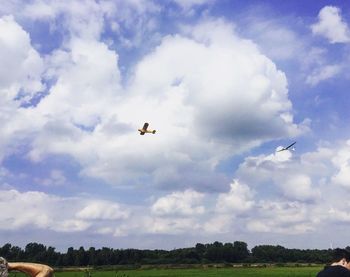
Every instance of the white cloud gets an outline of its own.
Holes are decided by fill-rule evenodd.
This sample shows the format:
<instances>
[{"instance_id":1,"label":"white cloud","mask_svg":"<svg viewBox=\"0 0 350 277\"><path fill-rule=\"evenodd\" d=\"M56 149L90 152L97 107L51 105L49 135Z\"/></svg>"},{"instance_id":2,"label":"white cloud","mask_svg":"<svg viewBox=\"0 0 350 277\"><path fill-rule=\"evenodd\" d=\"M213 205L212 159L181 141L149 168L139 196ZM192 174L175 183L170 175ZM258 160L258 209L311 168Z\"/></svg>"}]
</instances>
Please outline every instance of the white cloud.
<instances>
[{"instance_id":1,"label":"white cloud","mask_svg":"<svg viewBox=\"0 0 350 277\"><path fill-rule=\"evenodd\" d=\"M250 232L267 232L289 234L300 234L314 231L319 222L319 218L314 213L309 210L311 208L306 205L295 202L280 202L262 201L256 211L257 214L255 218L249 219L247 223L247 227Z\"/></svg>"},{"instance_id":2,"label":"white cloud","mask_svg":"<svg viewBox=\"0 0 350 277\"><path fill-rule=\"evenodd\" d=\"M332 181L336 184L338 184L348 188L350 187L349 179L350 175L350 165L348 164L346 165L344 165L340 166L339 171L335 174L337 175L333 176Z\"/></svg>"},{"instance_id":3,"label":"white cloud","mask_svg":"<svg viewBox=\"0 0 350 277\"><path fill-rule=\"evenodd\" d=\"M223 193L219 194L217 201L216 208L219 213L226 213L239 214L247 211L251 209L254 203L253 198L253 193L247 185L241 184L235 179L230 186L230 191L227 193Z\"/></svg>"},{"instance_id":4,"label":"white cloud","mask_svg":"<svg viewBox=\"0 0 350 277\"><path fill-rule=\"evenodd\" d=\"M252 185L253 184L263 183L268 181L272 179L275 174L282 170L286 171L286 167L290 161L292 157L292 153L288 150L286 151L278 152L267 155L261 155L254 157L246 157L243 163L240 164L238 169L236 173L239 179L244 181L248 184Z\"/></svg>"},{"instance_id":5,"label":"white cloud","mask_svg":"<svg viewBox=\"0 0 350 277\"><path fill-rule=\"evenodd\" d=\"M313 188L311 179L306 175L302 174L294 174L287 177L286 180L282 180L281 179L280 184L285 195L290 198L303 201L312 200L318 198L320 193L318 189Z\"/></svg>"},{"instance_id":6,"label":"white cloud","mask_svg":"<svg viewBox=\"0 0 350 277\"><path fill-rule=\"evenodd\" d=\"M340 148L332 159L332 162L336 169L336 171L332 178L332 182L337 185L339 185L349 189L350 187L350 155L350 140L348 140L343 147Z\"/></svg>"},{"instance_id":7,"label":"white cloud","mask_svg":"<svg viewBox=\"0 0 350 277\"><path fill-rule=\"evenodd\" d=\"M53 169L55 170L51 170L48 178L36 178L35 177L34 182L44 186L61 186L67 183L68 182L64 174L61 170Z\"/></svg>"},{"instance_id":8,"label":"white cloud","mask_svg":"<svg viewBox=\"0 0 350 277\"><path fill-rule=\"evenodd\" d=\"M246 222L248 230L255 232L262 232L288 234L301 234L317 230L335 222L347 222L349 218L348 211L349 184L350 142L346 141L330 145L324 142L314 151L296 155L288 151L254 157L247 157L235 174L236 178L248 185L256 191L255 203L248 214ZM287 155L283 158L277 158L281 154ZM296 154L299 148L296 147Z\"/></svg>"},{"instance_id":9,"label":"white cloud","mask_svg":"<svg viewBox=\"0 0 350 277\"><path fill-rule=\"evenodd\" d=\"M235 174L235 181L230 184L228 176L217 169L220 162L272 140L300 135L308 129L307 123L295 124L286 75L269 58L290 62L294 57L301 59L308 52L307 66L318 66L306 80L311 86L338 75L346 66L326 63L326 50L317 48L306 52L307 42L292 30L267 20L263 26L254 26L251 32L260 33L259 44L239 36L234 25L223 20L208 20L179 28L179 32L164 36L157 32L160 23L157 16L162 10L161 4L150 1L69 1L35 0L30 2L12 1L22 5L21 10L7 1L0 8L2 14L15 14L0 18L0 57L6 65L0 77L0 136L0 158L16 154L28 157L39 166L54 155L68 156L77 162L81 175L100 178L113 186L141 187L145 190L162 188L170 190L150 204L128 205L100 199L81 197L72 198L55 196L38 192L19 192L7 183L14 175L0 167L1 188L0 197L0 208L7 213L0 214L1 230L41 229L59 233L82 232L110 238L114 236L135 236L141 238L149 236L197 234L207 238L230 236L236 232L246 235L245 231L276 233L285 235L306 233L332 221L349 222L347 203L350 173L348 145L324 146L308 153L286 151L246 158ZM50 30L63 36L58 47L43 57L33 48L30 36L17 22L23 24L40 20L50 24ZM324 9L318 23L313 26L315 34L324 35L334 43L348 41L346 24L341 20L339 10ZM71 184L69 177L59 167L48 172L48 178L35 179L39 184L49 186ZM43 88L42 77L51 86L38 105L25 108L19 107ZM183 11L191 13L191 8L211 2L202 0L187 1L177 0ZM147 120L157 131L156 135L138 136L137 129ZM143 50L143 58L126 56L120 59L119 55L134 48ZM133 68L121 68L120 62L130 62ZM327 32L331 22L338 32ZM119 54L114 50L127 46Z\"/></svg>"},{"instance_id":10,"label":"white cloud","mask_svg":"<svg viewBox=\"0 0 350 277\"><path fill-rule=\"evenodd\" d=\"M100 38L99 37L103 29L104 19L103 21L103 16L108 14L108 10L112 7L109 3L109 1L103 1L100 3L91 0L71 1L35 0L30 3L26 2L22 3L22 8L20 11L16 11L16 4L9 8L12 13L22 18L34 20L45 20L51 23L51 29L53 30L59 28L59 26L64 26L71 36L76 36L88 39ZM54 21L61 16L61 18L59 22Z\"/></svg>"},{"instance_id":11,"label":"white cloud","mask_svg":"<svg viewBox=\"0 0 350 277\"><path fill-rule=\"evenodd\" d=\"M10 0L0 7L0 14L13 14L22 21L43 21L49 24L51 33L58 32L59 36L64 35L65 41L67 37L77 37L85 39L100 39L101 35L106 27L111 29L115 33L112 39L106 39L113 44L119 44L123 47L128 48L145 46L145 38L150 45L153 40L158 40L158 34L153 33L159 24L158 19L158 15L162 9L161 4L155 1L145 0L131 0L127 1L119 0L106 0L102 1L88 0L57 1L53 0L44 0L24 1ZM64 34L59 30L64 29Z\"/></svg>"},{"instance_id":12,"label":"white cloud","mask_svg":"<svg viewBox=\"0 0 350 277\"><path fill-rule=\"evenodd\" d=\"M314 86L316 85L322 81L329 79L339 74L342 70L342 66L340 65L324 65L323 67L317 68L307 77L306 82L306 83L312 85L310 86Z\"/></svg>"},{"instance_id":13,"label":"white cloud","mask_svg":"<svg viewBox=\"0 0 350 277\"><path fill-rule=\"evenodd\" d=\"M298 159L294 158L291 151L283 151L281 152L276 152L267 156L261 155L257 157L247 157L241 165L236 173L238 178L246 183L262 192L263 188L271 190L271 193L286 197L287 199L299 201L314 201L320 197L320 190L316 186L320 179L319 173L320 174L324 173L326 176L326 170L321 173L316 170L323 167L323 160L318 160L316 164L308 161L308 159L313 155L304 154Z\"/></svg>"},{"instance_id":14,"label":"white cloud","mask_svg":"<svg viewBox=\"0 0 350 277\"><path fill-rule=\"evenodd\" d=\"M43 86L41 82L41 75L43 71L43 62L38 53L31 45L29 34L18 24L14 20L13 16L5 16L0 18L0 58L2 62L2 65L0 69L0 88L1 98L5 101L10 101L17 97L25 97L25 100L29 100L34 94L43 89ZM21 89L23 95L18 95Z\"/></svg>"},{"instance_id":15,"label":"white cloud","mask_svg":"<svg viewBox=\"0 0 350 277\"><path fill-rule=\"evenodd\" d=\"M163 234L172 235L185 234L193 231L194 230L200 230L201 226L200 221L196 216L190 217L186 216L186 217L177 216L179 217L173 217L153 216L148 214L145 208L136 212L136 210L132 218L114 228L113 235L117 237L123 236L134 235L143 236L141 235L156 234Z\"/></svg>"},{"instance_id":16,"label":"white cloud","mask_svg":"<svg viewBox=\"0 0 350 277\"><path fill-rule=\"evenodd\" d=\"M23 116L28 119L28 113L21 109L20 105L26 103L37 93L44 87L41 81L41 75L43 71L43 61L35 49L31 46L29 34L18 24L17 24L12 16L5 16L0 18L0 59L2 63L0 70L0 129L1 138L0 145L0 161L7 155L12 153L17 150L17 143L20 143L26 136L30 135L32 131L27 123L23 120Z\"/></svg>"},{"instance_id":17,"label":"white cloud","mask_svg":"<svg viewBox=\"0 0 350 277\"><path fill-rule=\"evenodd\" d=\"M201 205L204 195L195 191L191 190L186 190L183 192L174 192L170 194L160 198L156 200L151 209L154 214L161 215L176 215L189 216L199 214L203 214L205 210L204 206Z\"/></svg>"},{"instance_id":18,"label":"white cloud","mask_svg":"<svg viewBox=\"0 0 350 277\"><path fill-rule=\"evenodd\" d=\"M171 193L154 201L150 206L123 206L118 203L96 199L54 197L43 193L33 192L23 193L13 190L1 192L1 205L9 211L0 218L2 229L15 230L28 226L60 232L78 232L97 233L104 236L122 236L173 235L183 235L195 230L203 236L210 236L235 232L251 232L274 233L286 235L304 234L312 232L335 221L340 222L348 221L347 204L348 193L336 181L337 171L349 161L349 142L331 146L321 145L314 151L295 157L288 150L265 156L247 158L236 173L237 180L232 183L228 193L209 194L199 193L190 189ZM271 190L266 184L271 183L276 187ZM254 172L254 178L247 178L250 173ZM20 215L15 211L19 209L24 210Z\"/></svg>"},{"instance_id":19,"label":"white cloud","mask_svg":"<svg viewBox=\"0 0 350 277\"><path fill-rule=\"evenodd\" d=\"M179 5L184 9L187 10L195 6L206 4L208 4L213 2L216 0L172 0Z\"/></svg>"},{"instance_id":20,"label":"white cloud","mask_svg":"<svg viewBox=\"0 0 350 277\"><path fill-rule=\"evenodd\" d=\"M232 226L233 218L231 215L223 214L215 214L213 217L208 220L205 221L202 227L202 228L206 234L219 234L228 233L232 231Z\"/></svg>"},{"instance_id":21,"label":"white cloud","mask_svg":"<svg viewBox=\"0 0 350 277\"><path fill-rule=\"evenodd\" d=\"M316 35L320 35L328 39L330 43L345 43L350 42L350 33L349 28L346 22L344 22L341 16L341 11L338 7L332 6L324 6L320 11L318 17L319 21L311 26L312 32Z\"/></svg>"},{"instance_id":22,"label":"white cloud","mask_svg":"<svg viewBox=\"0 0 350 277\"><path fill-rule=\"evenodd\" d=\"M90 203L81 210L76 214L77 218L88 220L100 220L98 219L111 220L124 219L128 217L129 216L129 212L127 210L123 210L118 204L106 201L95 201L91 203Z\"/></svg>"},{"instance_id":23,"label":"white cloud","mask_svg":"<svg viewBox=\"0 0 350 277\"><path fill-rule=\"evenodd\" d=\"M114 231L115 232L114 228L110 227L102 227L104 228L97 229L96 232L97 234L106 235L113 235Z\"/></svg>"},{"instance_id":24,"label":"white cloud","mask_svg":"<svg viewBox=\"0 0 350 277\"><path fill-rule=\"evenodd\" d=\"M262 52L274 61L290 61L288 62L298 61L303 62L304 58L308 56L309 52L307 49L307 40L290 27L298 24L290 21L294 18L288 18L288 24L284 25L285 18L256 18L256 14L254 14L242 20L247 20L248 24L243 24L245 29L241 32L250 37L252 37L262 50Z\"/></svg>"},{"instance_id":25,"label":"white cloud","mask_svg":"<svg viewBox=\"0 0 350 277\"><path fill-rule=\"evenodd\" d=\"M196 224L194 219L190 218L162 218L156 217L154 218L146 218L144 222L143 223L144 232L146 233L155 234L179 234L184 233L198 229L198 224Z\"/></svg>"},{"instance_id":26,"label":"white cloud","mask_svg":"<svg viewBox=\"0 0 350 277\"><path fill-rule=\"evenodd\" d=\"M348 212L347 211L349 207L346 207L346 211L345 209L343 210L332 208L329 210L329 214L331 221L338 222L336 223L342 222L349 223L350 221L350 213Z\"/></svg>"},{"instance_id":27,"label":"white cloud","mask_svg":"<svg viewBox=\"0 0 350 277\"><path fill-rule=\"evenodd\" d=\"M9 190L2 189L0 195L0 208L3 212L0 216L0 220L1 224L0 229L17 231L24 228L33 229L52 230L58 232L79 232L86 231L97 232L104 228L111 228L116 220L125 220L129 215L129 210L123 208L117 203L99 199L91 200L77 197L73 198L65 197L59 197L36 191L22 192L13 189ZM99 220L99 224L93 224L97 222Z\"/></svg>"},{"instance_id":28,"label":"white cloud","mask_svg":"<svg viewBox=\"0 0 350 277\"><path fill-rule=\"evenodd\" d=\"M86 231L91 225L90 223L85 221L75 219L71 219L69 220L65 220L61 222L60 222L53 228L55 231L62 232L77 232Z\"/></svg>"},{"instance_id":29,"label":"white cloud","mask_svg":"<svg viewBox=\"0 0 350 277\"><path fill-rule=\"evenodd\" d=\"M11 190L2 190L0 195L1 199L0 204L1 210L6 212L1 213L0 220L2 222L1 229L14 230L27 226L32 226L38 228L48 228L53 225L55 220L50 213L52 205L56 204L58 199L40 192L29 192L21 193L13 189Z\"/></svg>"},{"instance_id":30,"label":"white cloud","mask_svg":"<svg viewBox=\"0 0 350 277\"><path fill-rule=\"evenodd\" d=\"M227 184L227 177L215 172L215 166L222 160L276 137L293 136L303 133L303 126L293 123L292 106L289 100L285 75L266 57L262 55L251 41L241 39L235 34L231 25L220 20L205 22L193 27L184 28L184 35L166 36L158 47L139 62L126 86L122 86L118 63L118 54L92 37L72 37L65 44L65 48L55 51L45 59L47 67L46 76L58 80L37 106L23 111L24 115L17 119L24 127L25 139L31 142L32 148L28 156L34 161L42 161L49 154L67 154L76 159L82 167L82 174L100 178L114 185L129 184L138 185L149 179L156 185L166 187L191 187L201 190L213 189L222 190ZM158 132L153 136L138 136L136 131L147 120ZM26 118L35 118L30 123Z\"/></svg>"}]
</instances>

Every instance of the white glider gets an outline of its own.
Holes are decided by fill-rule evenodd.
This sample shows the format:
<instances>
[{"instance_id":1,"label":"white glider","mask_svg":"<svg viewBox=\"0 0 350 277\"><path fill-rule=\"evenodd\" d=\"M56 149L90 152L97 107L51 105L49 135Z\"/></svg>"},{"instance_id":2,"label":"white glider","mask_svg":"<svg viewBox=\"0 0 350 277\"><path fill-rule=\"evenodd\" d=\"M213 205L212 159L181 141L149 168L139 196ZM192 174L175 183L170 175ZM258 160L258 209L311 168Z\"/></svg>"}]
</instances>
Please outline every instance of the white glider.
<instances>
[{"instance_id":1,"label":"white glider","mask_svg":"<svg viewBox=\"0 0 350 277\"><path fill-rule=\"evenodd\" d=\"M296 149L292 148L296 143L297 142L294 142L288 146L276 151L277 152L285 151L290 149L291 147L291 150L295 150Z\"/></svg>"}]
</instances>

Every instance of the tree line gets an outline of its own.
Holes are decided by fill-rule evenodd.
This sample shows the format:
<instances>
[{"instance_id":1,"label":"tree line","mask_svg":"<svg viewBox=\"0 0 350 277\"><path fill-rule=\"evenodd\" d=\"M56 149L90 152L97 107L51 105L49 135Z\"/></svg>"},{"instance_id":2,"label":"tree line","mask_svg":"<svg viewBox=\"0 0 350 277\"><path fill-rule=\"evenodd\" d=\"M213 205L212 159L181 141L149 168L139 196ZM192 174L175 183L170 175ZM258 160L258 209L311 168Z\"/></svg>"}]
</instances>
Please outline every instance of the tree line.
<instances>
[{"instance_id":1,"label":"tree line","mask_svg":"<svg viewBox=\"0 0 350 277\"><path fill-rule=\"evenodd\" d=\"M230 263L329 263L331 256L331 249L325 250L310 249L312 250L289 249L282 246L264 245L256 246L249 250L247 244L241 241L236 241L232 243L217 242L205 244L198 243L193 247L168 250L150 250L128 249L116 249L105 247L98 249L91 247L87 249L83 247L76 249L69 247L65 253L57 252L54 247L48 247L42 244L34 242L27 244L24 249L7 243L0 248L0 255L11 261L21 261L43 263L56 267L65 266L93 266L140 264L189 264Z\"/></svg>"}]
</instances>

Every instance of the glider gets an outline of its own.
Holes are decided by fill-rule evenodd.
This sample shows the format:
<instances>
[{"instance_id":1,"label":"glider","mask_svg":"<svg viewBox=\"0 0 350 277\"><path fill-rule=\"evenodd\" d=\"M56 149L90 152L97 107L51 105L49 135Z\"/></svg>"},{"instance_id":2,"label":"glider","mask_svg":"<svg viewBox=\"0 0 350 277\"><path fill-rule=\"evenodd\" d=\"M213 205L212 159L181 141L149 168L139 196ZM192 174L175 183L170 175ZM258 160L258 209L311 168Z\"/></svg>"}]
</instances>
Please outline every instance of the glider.
<instances>
[{"instance_id":1,"label":"glider","mask_svg":"<svg viewBox=\"0 0 350 277\"><path fill-rule=\"evenodd\" d=\"M149 125L149 123L145 122L142 128L143 129L138 129L138 130L140 133L140 135L144 135L146 133L150 133L155 134L156 132L156 130L149 130L147 129Z\"/></svg>"},{"instance_id":2,"label":"glider","mask_svg":"<svg viewBox=\"0 0 350 277\"><path fill-rule=\"evenodd\" d=\"M296 143L297 142L294 142L288 146L276 151L277 152L285 151L290 149L291 148L291 150L293 150L295 149L290 147L293 147Z\"/></svg>"}]
</instances>

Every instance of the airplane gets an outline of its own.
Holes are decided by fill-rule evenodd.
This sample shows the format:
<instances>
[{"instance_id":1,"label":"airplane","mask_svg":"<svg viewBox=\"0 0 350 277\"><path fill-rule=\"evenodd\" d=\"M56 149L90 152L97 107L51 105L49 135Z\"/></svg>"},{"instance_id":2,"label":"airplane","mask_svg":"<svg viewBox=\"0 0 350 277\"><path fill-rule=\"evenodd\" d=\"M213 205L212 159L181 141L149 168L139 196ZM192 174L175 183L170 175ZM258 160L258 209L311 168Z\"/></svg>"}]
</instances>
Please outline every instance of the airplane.
<instances>
[{"instance_id":1,"label":"airplane","mask_svg":"<svg viewBox=\"0 0 350 277\"><path fill-rule=\"evenodd\" d=\"M138 129L138 130L140 133L140 135L144 135L146 133L150 133L155 134L156 132L156 130L147 130L147 129L149 125L149 123L145 122L142 128L143 129Z\"/></svg>"},{"instance_id":2,"label":"airplane","mask_svg":"<svg viewBox=\"0 0 350 277\"><path fill-rule=\"evenodd\" d=\"M283 147L282 149L275 151L278 152L289 150L290 147L292 151L293 150L294 150L296 149L292 148L291 147L295 145L296 143L297 142L293 142L293 143L286 147Z\"/></svg>"}]
</instances>

